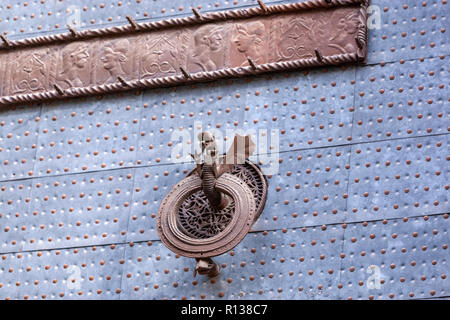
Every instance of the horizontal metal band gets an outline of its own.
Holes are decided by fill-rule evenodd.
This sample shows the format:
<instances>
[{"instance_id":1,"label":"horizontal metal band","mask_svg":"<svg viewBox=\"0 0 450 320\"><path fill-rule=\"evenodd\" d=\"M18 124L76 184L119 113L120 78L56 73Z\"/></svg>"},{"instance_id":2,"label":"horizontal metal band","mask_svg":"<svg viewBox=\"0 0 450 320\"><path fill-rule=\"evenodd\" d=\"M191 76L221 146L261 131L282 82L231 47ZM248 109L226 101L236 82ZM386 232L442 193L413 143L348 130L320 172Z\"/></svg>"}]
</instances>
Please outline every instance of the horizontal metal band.
<instances>
[{"instance_id":1,"label":"horizontal metal band","mask_svg":"<svg viewBox=\"0 0 450 320\"><path fill-rule=\"evenodd\" d=\"M102 94L128 90L169 86L232 77L238 77L269 72L364 61L367 50L367 0L314 0L293 4L267 6L259 0L260 7L202 14L194 9L194 16L139 24L129 17L129 25L109 28L80 31L70 29L70 33L12 41L3 37L3 44L0 48L0 105L6 105Z\"/></svg>"}]
</instances>

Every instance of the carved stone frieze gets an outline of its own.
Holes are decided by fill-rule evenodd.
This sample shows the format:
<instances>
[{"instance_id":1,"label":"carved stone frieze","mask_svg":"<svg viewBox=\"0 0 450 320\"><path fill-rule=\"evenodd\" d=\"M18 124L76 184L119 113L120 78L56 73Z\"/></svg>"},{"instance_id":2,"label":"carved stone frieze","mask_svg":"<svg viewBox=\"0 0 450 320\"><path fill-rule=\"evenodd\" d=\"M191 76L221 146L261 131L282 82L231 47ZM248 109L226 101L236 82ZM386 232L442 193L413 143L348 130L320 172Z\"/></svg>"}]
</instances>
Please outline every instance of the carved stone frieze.
<instances>
[{"instance_id":1,"label":"carved stone frieze","mask_svg":"<svg viewBox=\"0 0 450 320\"><path fill-rule=\"evenodd\" d=\"M137 53L135 49L138 44L138 37L128 37L126 38L119 38L111 40L106 40L101 43L101 47L98 51L98 57L94 66L95 70L94 75L96 84L113 83L117 82L119 76L128 81L135 79L139 76Z\"/></svg>"},{"instance_id":2,"label":"carved stone frieze","mask_svg":"<svg viewBox=\"0 0 450 320\"><path fill-rule=\"evenodd\" d=\"M191 33L188 54L187 69L190 73L207 72L225 68L229 66L230 26L228 23L222 23L218 24L207 24L198 28Z\"/></svg>"},{"instance_id":3,"label":"carved stone frieze","mask_svg":"<svg viewBox=\"0 0 450 320\"><path fill-rule=\"evenodd\" d=\"M151 33L147 35L139 37L137 41L140 53L139 51L140 78L144 79L153 78L159 78L173 76L180 73L180 67L185 66L187 52L187 42L190 34L185 30L181 29L177 30L171 30L167 32L163 32Z\"/></svg>"},{"instance_id":4,"label":"carved stone frieze","mask_svg":"<svg viewBox=\"0 0 450 320\"><path fill-rule=\"evenodd\" d=\"M269 46L269 34L271 27L269 19L252 19L249 21L233 24L231 54L232 67L239 67L250 66L248 58L252 60L254 64L264 64L268 62Z\"/></svg>"},{"instance_id":5,"label":"carved stone frieze","mask_svg":"<svg viewBox=\"0 0 450 320\"><path fill-rule=\"evenodd\" d=\"M240 76L307 67L365 61L367 32L366 21L367 0L313 0L299 3L252 8L235 11L215 12L202 14L196 13L195 18L190 17L149 23L137 23L131 19L129 26L83 31L71 31L71 38L64 35L43 37L13 41L6 38L0 48L0 105L100 94L126 90L166 86Z\"/></svg>"},{"instance_id":6,"label":"carved stone frieze","mask_svg":"<svg viewBox=\"0 0 450 320\"><path fill-rule=\"evenodd\" d=\"M6 63L8 59L8 54L4 53L0 53L0 98L3 94L4 88L5 87L5 83L4 79L6 71Z\"/></svg>"},{"instance_id":7,"label":"carved stone frieze","mask_svg":"<svg viewBox=\"0 0 450 320\"><path fill-rule=\"evenodd\" d=\"M315 48L324 56L331 56L356 52L358 51L356 39L359 26L359 12L353 7L346 8L338 8L330 12L330 10L319 10L303 15L289 14L280 19L273 19L271 28L270 39L271 48L270 52L271 56L270 61L273 62L312 58L316 57Z\"/></svg>"},{"instance_id":8,"label":"carved stone frieze","mask_svg":"<svg viewBox=\"0 0 450 320\"><path fill-rule=\"evenodd\" d=\"M17 95L39 93L50 90L51 80L55 73L56 57L57 52L48 48L40 48L36 49L27 49L15 52L11 52L3 63L7 72L4 76L4 95Z\"/></svg>"},{"instance_id":9,"label":"carved stone frieze","mask_svg":"<svg viewBox=\"0 0 450 320\"><path fill-rule=\"evenodd\" d=\"M93 58L96 53L97 43L81 42L73 42L55 50L55 52L59 51L59 59L57 67L57 70L54 81L57 85L64 89L83 87L89 86L92 82L92 74L93 66L95 62Z\"/></svg>"}]
</instances>

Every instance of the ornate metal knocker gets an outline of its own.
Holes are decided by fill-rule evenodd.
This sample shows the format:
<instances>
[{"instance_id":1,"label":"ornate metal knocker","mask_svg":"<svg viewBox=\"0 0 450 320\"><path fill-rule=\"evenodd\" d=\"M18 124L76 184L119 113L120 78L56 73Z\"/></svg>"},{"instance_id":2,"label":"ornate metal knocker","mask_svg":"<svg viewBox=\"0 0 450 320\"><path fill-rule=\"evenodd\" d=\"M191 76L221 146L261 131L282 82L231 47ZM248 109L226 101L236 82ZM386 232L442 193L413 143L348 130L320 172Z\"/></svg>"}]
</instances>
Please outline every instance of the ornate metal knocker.
<instances>
[{"instance_id":1,"label":"ornate metal knocker","mask_svg":"<svg viewBox=\"0 0 450 320\"><path fill-rule=\"evenodd\" d=\"M196 258L197 264L194 271L194 277L197 273L214 277L219 274L220 266L210 258L229 251L242 241L263 210L267 194L267 180L258 166L247 159L254 151L254 145L249 136L236 135L232 145L225 155L220 155L213 135L207 132L201 132L199 137L202 153L192 155L196 163L196 167L168 193L162 201L157 218L157 229L162 242L172 251L186 257Z\"/></svg>"}]
</instances>

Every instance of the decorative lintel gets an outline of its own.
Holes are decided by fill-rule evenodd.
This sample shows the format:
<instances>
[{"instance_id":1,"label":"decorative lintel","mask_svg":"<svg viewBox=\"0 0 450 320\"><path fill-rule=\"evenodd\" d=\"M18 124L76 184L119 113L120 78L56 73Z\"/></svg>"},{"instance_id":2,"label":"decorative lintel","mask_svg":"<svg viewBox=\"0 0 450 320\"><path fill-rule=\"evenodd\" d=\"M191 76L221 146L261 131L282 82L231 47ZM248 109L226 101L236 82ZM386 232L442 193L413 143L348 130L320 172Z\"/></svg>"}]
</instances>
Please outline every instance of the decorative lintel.
<instances>
[{"instance_id":1,"label":"decorative lintel","mask_svg":"<svg viewBox=\"0 0 450 320\"><path fill-rule=\"evenodd\" d=\"M193 9L193 16L150 22L138 22L127 15L128 25L90 30L75 30L68 25L69 33L17 40L3 38L0 47L0 106L74 97L98 95L107 93L148 88L163 87L272 72L319 66L365 62L367 51L367 12L368 0L311 0L306 2L278 5L267 5L260 0L255 8L203 13Z\"/></svg>"}]
</instances>

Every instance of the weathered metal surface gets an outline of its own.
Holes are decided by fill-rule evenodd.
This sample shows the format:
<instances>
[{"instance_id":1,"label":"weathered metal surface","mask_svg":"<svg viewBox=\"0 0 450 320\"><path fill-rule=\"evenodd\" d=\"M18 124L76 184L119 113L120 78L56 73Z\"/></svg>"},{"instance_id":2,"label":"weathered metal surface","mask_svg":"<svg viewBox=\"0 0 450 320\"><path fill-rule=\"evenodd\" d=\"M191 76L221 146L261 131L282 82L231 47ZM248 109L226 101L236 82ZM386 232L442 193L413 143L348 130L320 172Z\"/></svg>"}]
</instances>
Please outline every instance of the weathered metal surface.
<instances>
[{"instance_id":1,"label":"weathered metal surface","mask_svg":"<svg viewBox=\"0 0 450 320\"><path fill-rule=\"evenodd\" d=\"M375 144L352 145L351 164L352 169L349 176L347 210L346 221L361 221L418 216L423 213L430 214L446 213L450 210L449 193L449 176L448 165L450 158L448 153L450 138L449 135L406 139L400 140L386 141Z\"/></svg>"},{"instance_id":2,"label":"weathered metal surface","mask_svg":"<svg viewBox=\"0 0 450 320\"><path fill-rule=\"evenodd\" d=\"M21 258L20 277L16 287L18 287L18 299L117 299L120 293L125 250L125 245L111 245L58 250L24 252Z\"/></svg>"},{"instance_id":3,"label":"weathered metal surface","mask_svg":"<svg viewBox=\"0 0 450 320\"><path fill-rule=\"evenodd\" d=\"M156 217L161 201L174 185L184 178L192 167L192 164L183 164L185 165L156 166L137 168L135 170L133 193L127 235L127 242L133 242L151 240L155 240L159 239L156 229Z\"/></svg>"},{"instance_id":4,"label":"weathered metal surface","mask_svg":"<svg viewBox=\"0 0 450 320\"><path fill-rule=\"evenodd\" d=\"M448 85L450 78L450 74L445 62L449 57L439 57L407 61L403 60L392 63L370 66L358 70L355 98L355 111L352 136L355 142L367 142L371 141L448 133L449 108L448 93Z\"/></svg>"},{"instance_id":5,"label":"weathered metal surface","mask_svg":"<svg viewBox=\"0 0 450 320\"><path fill-rule=\"evenodd\" d=\"M57 22L53 20L58 16L54 10L55 5L57 1L53 0L49 0L45 1L32 1L22 2L16 1L12 2L6 1L0 3L0 33L6 35L11 38L24 37L29 37L31 34L39 32L48 32L53 29L54 24L57 24L62 27L66 25L62 22ZM66 16L63 12L58 12L64 20Z\"/></svg>"},{"instance_id":6,"label":"weathered metal surface","mask_svg":"<svg viewBox=\"0 0 450 320\"><path fill-rule=\"evenodd\" d=\"M283 73L165 89L154 89L143 92L66 101L44 105L3 107L0 114L0 298L37 299L105 298L118 299L248 299L444 299L450 295L448 233L449 194L448 111L448 1L436 0L413 2L374 0L370 4L380 8L381 28L369 30L368 66L319 69ZM192 278L195 261L174 254L164 247L156 233L156 214L163 196L192 169L193 163L174 163L171 154L178 141L170 136L182 127L194 132L196 121L201 121L204 129L219 128L225 137L227 128L279 129L280 146L274 157L281 160L278 172L268 177L269 189L266 207L249 235L230 253L216 257L222 269L216 281L202 277ZM178 16L193 16L190 0L125 2L93 1L81 5L82 29L127 24L125 15L131 15L138 23ZM0 3L0 30L11 40L65 30L68 1L24 2L13 1ZM194 2L200 12L257 6L256 1L212 1ZM76 195L96 193L90 201L62 199L63 193ZM46 241L29 245L28 231L39 237L52 237L58 244ZM95 184L71 186L72 180L88 180L95 174ZM117 182L116 176L133 170L131 180ZM72 265L80 267L83 281L67 284L78 273ZM107 203L113 203L128 212L107 210ZM99 177L115 176L113 182L99 183ZM378 269L381 273L379 290L375 282ZM103 208L98 212L85 210L88 206ZM62 187L62 180L71 185Z\"/></svg>"},{"instance_id":7,"label":"weathered metal surface","mask_svg":"<svg viewBox=\"0 0 450 320\"><path fill-rule=\"evenodd\" d=\"M338 12L342 8L353 6L355 10L368 5L367 1L363 0L333 0L327 1L313 0L308 1L286 4L266 6L261 2L260 6L248 9L212 12L201 14L195 8L193 17L179 18L137 24L131 16L126 16L130 25L98 29L85 30L81 31L71 30L66 34L44 36L13 41L10 41L3 35L1 49L10 49L20 47L32 46L42 44L50 44L61 41L77 41L77 39L85 39L102 36L123 34L140 31L153 31L163 29L167 29L171 27L188 26L200 24L207 22L219 22L229 20L247 19L256 16L296 12L309 11L315 9L333 9L337 8ZM341 25L342 29L347 29L345 26L346 22L342 20ZM361 11L362 18L364 18L366 13ZM342 11L338 15L342 18ZM363 25L366 21L360 21ZM365 41L361 37L359 41ZM357 10L355 15L359 15ZM353 24L351 28L356 28ZM351 33L355 35L356 31ZM350 16L346 18L354 18Z\"/></svg>"},{"instance_id":8,"label":"weathered metal surface","mask_svg":"<svg viewBox=\"0 0 450 320\"><path fill-rule=\"evenodd\" d=\"M368 53L368 63L372 64L374 63L399 61L402 59L407 60L432 57L437 57L441 55L448 55L450 48L448 42L448 7L447 0L416 1L403 1L371 0L372 14L378 12L380 27L374 27L370 29L369 35L370 47ZM372 21L376 22L375 16Z\"/></svg>"},{"instance_id":9,"label":"weathered metal surface","mask_svg":"<svg viewBox=\"0 0 450 320\"><path fill-rule=\"evenodd\" d=\"M34 108L18 107L16 108L9 108L2 110L0 121L0 181L15 180L33 176L33 170L35 163L35 158L37 146L37 141L39 134L39 117L41 111L39 107Z\"/></svg>"},{"instance_id":10,"label":"weathered metal surface","mask_svg":"<svg viewBox=\"0 0 450 320\"><path fill-rule=\"evenodd\" d=\"M267 130L268 136L272 129L277 133L279 151L291 151L352 143L352 123L354 111L355 67L350 68L331 68L273 75L269 77L255 77L225 81L219 81L212 84L198 84L192 86L146 91L143 95L144 108L141 127L144 134L140 137L137 156L142 165L151 165L181 161L191 161L189 154L179 158L174 149L183 141L177 137L177 129L187 129L193 135L199 123L205 130L218 129L226 136L226 130L241 129L245 132L253 129L257 133L261 130Z\"/></svg>"},{"instance_id":11,"label":"weathered metal surface","mask_svg":"<svg viewBox=\"0 0 450 320\"><path fill-rule=\"evenodd\" d=\"M259 231L283 228L287 226L294 227L311 226L324 224L337 223L344 220L347 206L347 200L346 195L348 183L350 148L345 146L335 148L315 149L279 154L280 163L279 172L275 175L267 177L269 186L266 207L264 213L253 226L253 230Z\"/></svg>"},{"instance_id":12,"label":"weathered metal surface","mask_svg":"<svg viewBox=\"0 0 450 320\"><path fill-rule=\"evenodd\" d=\"M21 266L23 254L18 252L14 253L2 254L1 259L0 276L0 292L2 299L19 299L20 281L21 270Z\"/></svg>"},{"instance_id":13,"label":"weathered metal surface","mask_svg":"<svg viewBox=\"0 0 450 320\"><path fill-rule=\"evenodd\" d=\"M69 33L12 41L3 36L1 49L11 51L1 53L0 72L7 81L3 81L0 103L4 105L90 95L135 89L157 87L247 75L325 65L365 61L367 45L366 10L368 4L366 0L326 1L313 0L292 4L267 6L236 11L213 12L202 15L195 11L195 17L173 19L139 24L129 17L130 25L126 26L80 31L70 29Z\"/></svg>"},{"instance_id":14,"label":"weathered metal surface","mask_svg":"<svg viewBox=\"0 0 450 320\"><path fill-rule=\"evenodd\" d=\"M5 217L3 229L9 228L11 232L3 230L7 235L8 242L15 241L22 250L31 250L91 245L95 244L124 242L126 238L126 231L128 223L133 182L134 169L109 172L60 176L36 179L31 180L33 185L29 186L30 181L26 181L23 187L23 193L32 188L26 200L21 197L22 190L4 195L6 201L14 202L4 211ZM19 188L21 184L15 184L14 188ZM4 187L8 189L9 183Z\"/></svg>"},{"instance_id":15,"label":"weathered metal surface","mask_svg":"<svg viewBox=\"0 0 450 320\"><path fill-rule=\"evenodd\" d=\"M30 226L30 231L26 233L26 249L33 250L44 247L50 248L67 247L77 243L77 245L85 245L107 243L119 243L125 241L130 207L130 200L132 192L133 178L133 170L121 170L105 174L101 173L96 173L37 179L32 194L34 205L33 210L29 215L27 221ZM53 216L47 220L48 224L38 225L44 215ZM43 191L38 190L43 187Z\"/></svg>"},{"instance_id":16,"label":"weathered metal surface","mask_svg":"<svg viewBox=\"0 0 450 320\"><path fill-rule=\"evenodd\" d=\"M216 259L222 268L221 275L215 279L200 278L193 280L191 274L194 263L189 259L173 254L159 242L135 244L127 248L125 272L132 275L123 279L123 291L120 299L150 299L156 295L160 298L173 299L304 299L336 298L341 257L343 229L339 226L330 226L326 229L318 228L280 230L248 235L233 251Z\"/></svg>"},{"instance_id":17,"label":"weathered metal surface","mask_svg":"<svg viewBox=\"0 0 450 320\"><path fill-rule=\"evenodd\" d=\"M22 251L24 246L24 236L31 226L27 222L26 216L29 212L31 203L31 197L32 181L28 180L29 181L18 181L0 182L0 230L1 252L15 252Z\"/></svg>"},{"instance_id":18,"label":"weathered metal surface","mask_svg":"<svg viewBox=\"0 0 450 320\"><path fill-rule=\"evenodd\" d=\"M345 257L342 261L340 283L341 281L340 298L345 299L407 299L430 298L449 295L450 283L448 271L449 220L448 214L406 218L354 224L349 224L345 230L345 237L343 251Z\"/></svg>"},{"instance_id":19,"label":"weathered metal surface","mask_svg":"<svg viewBox=\"0 0 450 320\"><path fill-rule=\"evenodd\" d=\"M250 235L231 253L217 258L223 269L222 275L214 280L202 278L192 280L191 274L193 266L192 260L171 253L160 241L134 243L119 245L8 254L2 255L2 277L0 290L8 289L3 297L26 299L63 299L78 298L146 299L252 299L402 299L439 297L448 294L449 285L447 264L448 248L448 215L430 216L389 220L365 223L352 223L297 229L278 230ZM75 287L78 280L81 287Z\"/></svg>"},{"instance_id":20,"label":"weathered metal surface","mask_svg":"<svg viewBox=\"0 0 450 320\"><path fill-rule=\"evenodd\" d=\"M219 0L215 1L207 0L197 0L194 5L188 0L173 0L169 2L149 0L121 1L116 2L100 0L93 0L88 3L82 0L61 1L57 0L47 0L22 3L6 2L0 4L0 32L6 34L12 39L20 39L41 34L68 32L66 25L69 24L78 29L84 29L127 24L126 15L131 15L137 22L144 22L164 19L175 16L180 17L192 16L192 6L201 12L206 12L246 7L258 5L256 0L243 0L237 1ZM287 1L269 0L264 3L287 3L300 1Z\"/></svg>"},{"instance_id":21,"label":"weathered metal surface","mask_svg":"<svg viewBox=\"0 0 450 320\"><path fill-rule=\"evenodd\" d=\"M140 96L130 93L117 96L106 96L101 99L90 98L84 101L74 101L56 102L42 106L39 122L40 133L37 145L36 164L34 168L34 176L42 176L99 171L128 167L132 166L135 162L137 143L140 133L140 121L142 106ZM120 103L116 103L119 98Z\"/></svg>"}]
</instances>

